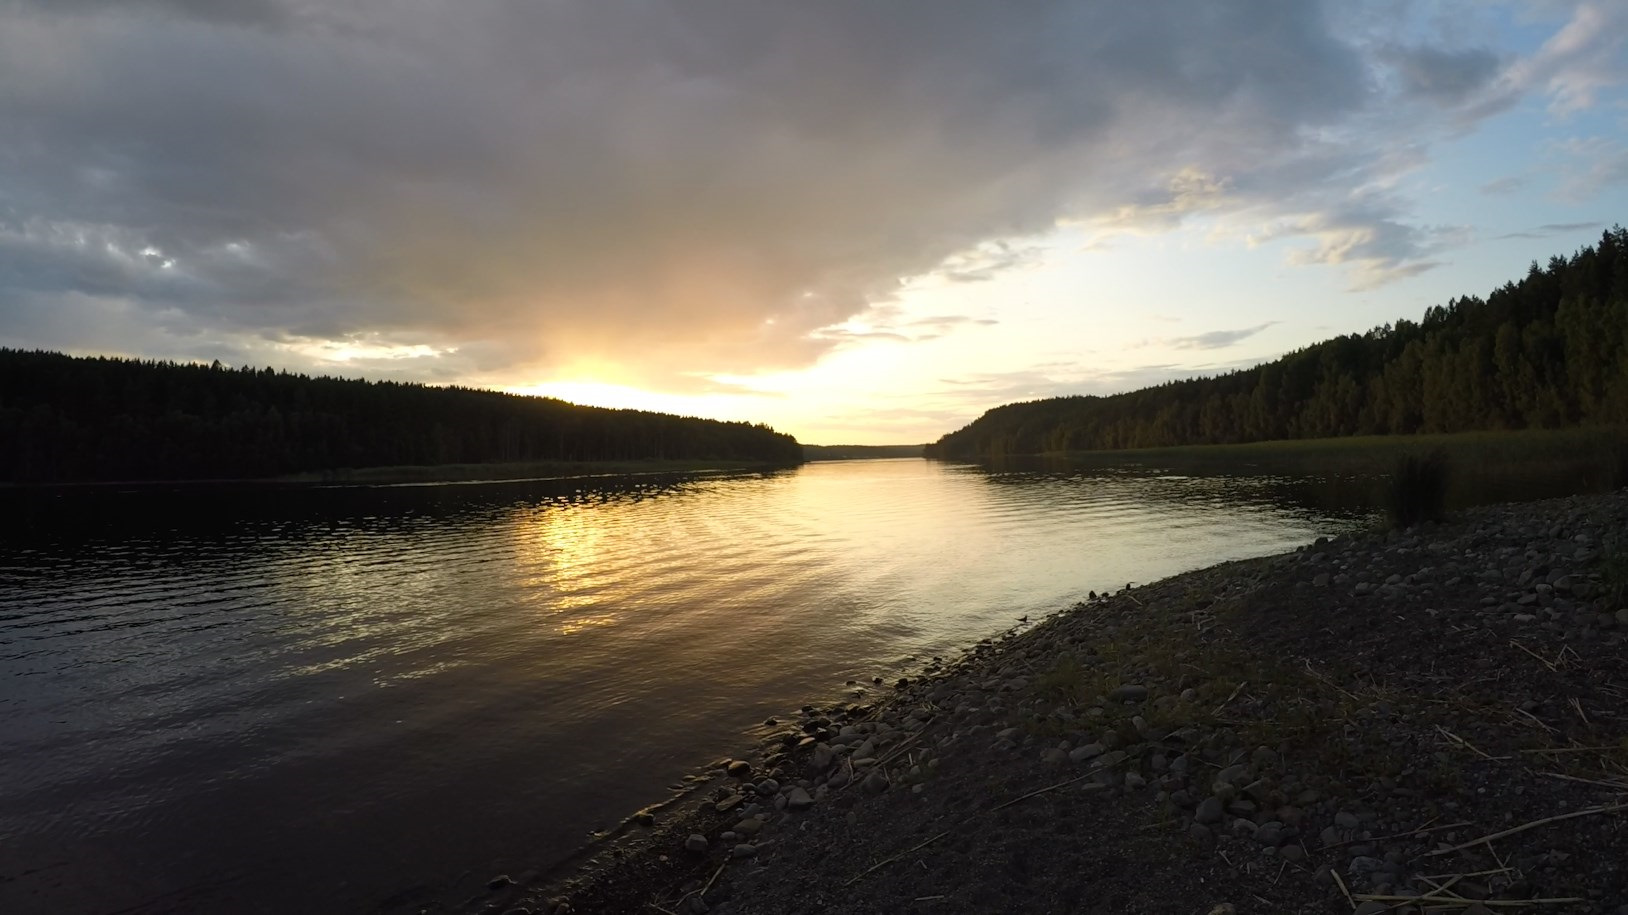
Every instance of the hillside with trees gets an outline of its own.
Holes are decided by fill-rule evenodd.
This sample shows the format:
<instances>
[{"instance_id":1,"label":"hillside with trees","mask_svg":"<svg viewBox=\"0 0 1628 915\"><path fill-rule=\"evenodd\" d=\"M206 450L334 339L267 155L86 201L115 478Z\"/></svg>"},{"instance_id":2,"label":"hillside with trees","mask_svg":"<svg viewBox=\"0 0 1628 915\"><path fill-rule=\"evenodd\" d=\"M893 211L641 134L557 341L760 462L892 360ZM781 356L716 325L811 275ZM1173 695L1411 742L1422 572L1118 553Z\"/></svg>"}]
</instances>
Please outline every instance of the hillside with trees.
<instances>
[{"instance_id":1,"label":"hillside with trees","mask_svg":"<svg viewBox=\"0 0 1628 915\"><path fill-rule=\"evenodd\" d=\"M1000 406L927 447L927 456L952 460L986 460L1007 455L1348 436L1536 428L1628 423L1628 231L1617 225L1569 258L1553 257L1545 267L1534 262L1523 279L1503 285L1484 299L1471 295L1428 309L1419 322L1408 320L1314 344L1258 366L1218 376L1183 380L1117 395L1061 397Z\"/></svg>"},{"instance_id":2,"label":"hillside with trees","mask_svg":"<svg viewBox=\"0 0 1628 915\"><path fill-rule=\"evenodd\" d=\"M462 388L317 377L261 369L106 358L77 358L58 353L0 349L0 481L17 483L252 478L384 466L550 461L717 460L793 464L802 462L802 448L794 438L763 425L581 406L553 399Z\"/></svg>"}]
</instances>

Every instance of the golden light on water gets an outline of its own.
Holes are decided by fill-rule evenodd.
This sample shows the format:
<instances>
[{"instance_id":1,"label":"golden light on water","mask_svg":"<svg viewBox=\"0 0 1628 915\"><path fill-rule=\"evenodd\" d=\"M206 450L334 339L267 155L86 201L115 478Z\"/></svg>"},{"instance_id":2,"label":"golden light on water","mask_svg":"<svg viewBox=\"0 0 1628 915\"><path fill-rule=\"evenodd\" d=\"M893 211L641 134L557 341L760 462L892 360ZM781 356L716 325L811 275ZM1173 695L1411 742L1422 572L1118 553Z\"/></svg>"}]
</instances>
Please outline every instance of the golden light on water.
<instances>
[{"instance_id":1,"label":"golden light on water","mask_svg":"<svg viewBox=\"0 0 1628 915\"><path fill-rule=\"evenodd\" d=\"M615 611L621 589L605 575L601 556L613 532L590 512L547 509L517 523L516 542L520 562L527 573L523 581L532 606L565 636L589 629L615 625L620 615Z\"/></svg>"}]
</instances>

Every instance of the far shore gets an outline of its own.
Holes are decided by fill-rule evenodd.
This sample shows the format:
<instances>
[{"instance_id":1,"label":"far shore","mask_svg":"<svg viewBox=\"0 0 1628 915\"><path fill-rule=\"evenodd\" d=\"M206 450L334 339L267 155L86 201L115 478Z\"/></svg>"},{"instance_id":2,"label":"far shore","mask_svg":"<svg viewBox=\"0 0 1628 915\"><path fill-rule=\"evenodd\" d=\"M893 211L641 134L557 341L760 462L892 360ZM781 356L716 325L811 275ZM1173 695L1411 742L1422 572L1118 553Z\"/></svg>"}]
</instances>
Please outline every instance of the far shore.
<instances>
[{"instance_id":1,"label":"far shore","mask_svg":"<svg viewBox=\"0 0 1628 915\"><path fill-rule=\"evenodd\" d=\"M411 465L340 469L258 478L153 479L35 483L0 482L0 490L77 489L183 486L321 486L459 483L495 483L606 477L749 472L763 472L788 469L797 465L727 460L695 461L669 460L632 460L612 462L596 461L572 462L522 462L479 464Z\"/></svg>"}]
</instances>

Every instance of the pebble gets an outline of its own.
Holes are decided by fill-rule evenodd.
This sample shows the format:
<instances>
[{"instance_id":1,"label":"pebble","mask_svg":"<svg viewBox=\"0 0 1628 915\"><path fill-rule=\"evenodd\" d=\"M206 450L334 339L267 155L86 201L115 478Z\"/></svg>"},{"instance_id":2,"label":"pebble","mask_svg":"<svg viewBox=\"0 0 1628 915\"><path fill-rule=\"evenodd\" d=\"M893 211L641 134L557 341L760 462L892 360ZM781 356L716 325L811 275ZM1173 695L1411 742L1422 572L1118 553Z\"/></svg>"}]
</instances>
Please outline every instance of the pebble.
<instances>
[{"instance_id":1,"label":"pebble","mask_svg":"<svg viewBox=\"0 0 1628 915\"><path fill-rule=\"evenodd\" d=\"M1077 762L1087 761L1101 755L1106 751L1106 747L1100 743L1092 743L1075 748L1069 752L1069 758Z\"/></svg>"},{"instance_id":2,"label":"pebble","mask_svg":"<svg viewBox=\"0 0 1628 915\"><path fill-rule=\"evenodd\" d=\"M806 790L799 785L790 789L786 796L787 807L794 810L801 810L812 806L815 802Z\"/></svg>"},{"instance_id":3,"label":"pebble","mask_svg":"<svg viewBox=\"0 0 1628 915\"><path fill-rule=\"evenodd\" d=\"M756 856L758 849L755 845L748 843L742 843L734 846L732 853L732 857L738 859L750 858Z\"/></svg>"},{"instance_id":4,"label":"pebble","mask_svg":"<svg viewBox=\"0 0 1628 915\"><path fill-rule=\"evenodd\" d=\"M1139 684L1123 684L1113 689L1109 694L1109 700L1120 702L1143 702L1148 696L1149 691L1147 687Z\"/></svg>"},{"instance_id":5,"label":"pebble","mask_svg":"<svg viewBox=\"0 0 1628 915\"><path fill-rule=\"evenodd\" d=\"M1220 822L1225 812L1223 802L1218 798L1212 796L1200 802L1194 816L1195 823L1210 825Z\"/></svg>"},{"instance_id":6,"label":"pebble","mask_svg":"<svg viewBox=\"0 0 1628 915\"><path fill-rule=\"evenodd\" d=\"M685 851L698 854L706 852L709 846L708 841L704 835L698 834L691 834L686 840L684 844Z\"/></svg>"}]
</instances>

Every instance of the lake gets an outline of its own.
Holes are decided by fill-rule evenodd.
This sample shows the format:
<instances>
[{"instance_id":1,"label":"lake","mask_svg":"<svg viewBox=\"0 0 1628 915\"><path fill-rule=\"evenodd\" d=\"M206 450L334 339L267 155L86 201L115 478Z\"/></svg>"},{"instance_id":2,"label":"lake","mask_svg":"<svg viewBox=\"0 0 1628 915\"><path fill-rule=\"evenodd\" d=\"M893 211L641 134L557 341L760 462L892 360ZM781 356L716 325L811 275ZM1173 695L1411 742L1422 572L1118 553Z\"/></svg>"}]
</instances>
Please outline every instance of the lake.
<instances>
[{"instance_id":1,"label":"lake","mask_svg":"<svg viewBox=\"0 0 1628 915\"><path fill-rule=\"evenodd\" d=\"M780 473L371 487L160 486L0 492L8 523L0 541L0 912L432 912L475 894L495 875L544 871L717 757L749 748L763 718L852 694L845 681L911 675L925 662L1102 591L1232 559L1276 553L1368 522L1363 512L1321 509L1304 481L1255 477L1182 477L1147 471L1005 472L911 460L813 464Z\"/></svg>"}]
</instances>

